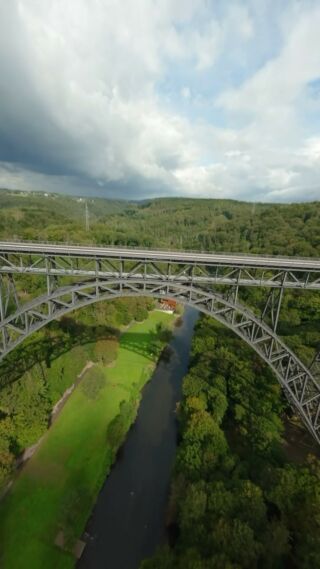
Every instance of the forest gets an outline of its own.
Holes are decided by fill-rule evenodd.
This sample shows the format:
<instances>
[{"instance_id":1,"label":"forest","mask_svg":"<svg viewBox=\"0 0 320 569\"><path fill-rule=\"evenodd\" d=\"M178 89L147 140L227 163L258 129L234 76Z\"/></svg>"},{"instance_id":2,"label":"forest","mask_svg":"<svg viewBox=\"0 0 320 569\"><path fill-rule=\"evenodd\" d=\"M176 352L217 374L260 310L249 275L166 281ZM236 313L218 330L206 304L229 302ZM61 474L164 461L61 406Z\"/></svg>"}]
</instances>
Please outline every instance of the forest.
<instances>
[{"instance_id":1,"label":"forest","mask_svg":"<svg viewBox=\"0 0 320 569\"><path fill-rule=\"evenodd\" d=\"M285 427L291 412L278 384L264 363L227 330L223 329L209 317L202 317L197 326L193 340L191 366L183 384L183 397L178 409L180 432L180 439L171 489L168 517L172 547L165 547L156 554L154 558L143 563L140 569L191 569L296 568L313 569L320 566L320 540L319 523L320 501L320 461L311 453L303 458L291 454L284 443Z\"/></svg>"},{"instance_id":2,"label":"forest","mask_svg":"<svg viewBox=\"0 0 320 569\"><path fill-rule=\"evenodd\" d=\"M178 409L180 436L168 511L170 545L159 551L153 559L144 562L143 569L169 569L314 568L320 566L320 466L315 449L298 456L291 452L288 440L288 425L293 425L300 438L308 437L283 396L278 383L270 371L254 353L228 331L205 316L199 320L193 341L191 366L183 385L183 398ZM88 199L90 228L86 231L84 198L0 190L0 240L31 240L209 251L220 251L320 257L320 202L282 205L245 203L229 200L203 200L164 198L141 202ZM152 299L121 299L89 307L51 324L21 345L0 365L0 485L6 482L23 450L38 440L48 427L52 408L89 359L96 361L116 353L120 328L134 320L141 321L153 306ZM318 293L287 291L284 296L280 316L278 333L306 365L310 364L320 344L320 298ZM266 291L257 288L240 291L240 299L259 314L265 301Z\"/></svg>"},{"instance_id":3,"label":"forest","mask_svg":"<svg viewBox=\"0 0 320 569\"><path fill-rule=\"evenodd\" d=\"M84 198L67 197L54 194L31 193L0 190L0 238L4 240L35 240L77 243L94 243L100 245L123 245L137 247L151 247L192 250L241 252L309 256L320 256L320 202L313 202L297 204L256 204L226 200L193 199L179 198L162 198L139 202L130 202L89 198L87 202L89 214L90 230L86 231Z\"/></svg>"}]
</instances>

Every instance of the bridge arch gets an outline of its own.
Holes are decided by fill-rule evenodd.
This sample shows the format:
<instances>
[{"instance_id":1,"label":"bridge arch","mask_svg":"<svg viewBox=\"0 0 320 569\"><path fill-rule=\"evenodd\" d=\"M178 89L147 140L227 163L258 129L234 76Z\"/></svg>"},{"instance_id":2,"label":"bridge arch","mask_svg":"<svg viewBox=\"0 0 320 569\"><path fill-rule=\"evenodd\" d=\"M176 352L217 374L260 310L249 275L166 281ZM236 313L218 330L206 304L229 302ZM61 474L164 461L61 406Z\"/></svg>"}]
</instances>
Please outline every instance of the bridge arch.
<instances>
[{"instance_id":1,"label":"bridge arch","mask_svg":"<svg viewBox=\"0 0 320 569\"><path fill-rule=\"evenodd\" d=\"M203 313L213 317L233 331L251 347L272 369L283 389L290 403L297 411L313 437L320 443L320 387L308 369L263 320L254 315L252 311L238 302L232 295L224 295L213 290L204 290L191 283L164 282L162 278L142 280L133 276L129 279L116 278L102 279L97 278L54 289L24 305L1 321L0 328L2 339L0 354L0 360L32 334L45 326L50 322L76 309L104 300L109 300L125 296L150 296L156 298L171 298L183 304L191 306Z\"/></svg>"}]
</instances>

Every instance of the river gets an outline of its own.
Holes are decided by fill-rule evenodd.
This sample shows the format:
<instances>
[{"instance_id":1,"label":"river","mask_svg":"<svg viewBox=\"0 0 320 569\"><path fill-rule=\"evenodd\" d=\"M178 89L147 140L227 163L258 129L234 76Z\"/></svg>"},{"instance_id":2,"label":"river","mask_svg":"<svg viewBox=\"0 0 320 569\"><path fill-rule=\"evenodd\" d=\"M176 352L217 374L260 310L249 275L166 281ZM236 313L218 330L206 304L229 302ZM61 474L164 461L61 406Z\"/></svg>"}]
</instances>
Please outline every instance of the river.
<instances>
[{"instance_id":1,"label":"river","mask_svg":"<svg viewBox=\"0 0 320 569\"><path fill-rule=\"evenodd\" d=\"M176 452L177 436L177 425L175 413L176 404L181 398L182 379L188 370L190 348L195 324L198 318L198 312L194 309L187 307L184 313L181 326L175 328L169 345L172 353L168 361L161 359L150 381L145 387L137 418L127 437L116 462L102 488L86 529L90 537L86 537L87 545L81 558L77 565L77 569L137 569L143 559L152 555L158 545L166 540L165 516L172 468Z\"/></svg>"}]
</instances>

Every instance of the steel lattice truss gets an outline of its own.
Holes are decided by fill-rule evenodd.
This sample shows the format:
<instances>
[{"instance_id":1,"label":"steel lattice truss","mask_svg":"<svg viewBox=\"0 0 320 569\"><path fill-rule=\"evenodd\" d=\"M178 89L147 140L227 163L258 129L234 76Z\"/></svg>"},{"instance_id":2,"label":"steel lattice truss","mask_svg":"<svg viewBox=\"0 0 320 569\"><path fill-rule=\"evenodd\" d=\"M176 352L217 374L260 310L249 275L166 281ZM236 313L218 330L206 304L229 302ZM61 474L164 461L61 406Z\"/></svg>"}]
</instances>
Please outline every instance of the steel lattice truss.
<instances>
[{"instance_id":1,"label":"steel lattice truss","mask_svg":"<svg viewBox=\"0 0 320 569\"><path fill-rule=\"evenodd\" d=\"M178 253L84 247L29 244L0 244L0 360L27 337L53 320L73 310L101 300L134 295L152 296L158 298L169 297L190 305L211 316L227 326L248 343L269 365L277 377L287 396L316 440L320 443L320 388L317 378L320 358L318 353L309 370L276 334L283 293L287 288L320 290L320 261L311 259L287 259L243 256ZM239 290L247 286L266 287L269 291L260 318L239 301Z\"/></svg>"}]
</instances>

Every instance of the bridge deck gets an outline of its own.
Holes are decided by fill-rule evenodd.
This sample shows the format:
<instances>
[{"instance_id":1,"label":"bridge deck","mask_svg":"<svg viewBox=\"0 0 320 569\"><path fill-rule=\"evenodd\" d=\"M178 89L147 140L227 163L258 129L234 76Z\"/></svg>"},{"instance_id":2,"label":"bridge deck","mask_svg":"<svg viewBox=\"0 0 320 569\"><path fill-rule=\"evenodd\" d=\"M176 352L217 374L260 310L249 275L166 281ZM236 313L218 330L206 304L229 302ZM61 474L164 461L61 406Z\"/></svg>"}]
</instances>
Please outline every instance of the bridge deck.
<instances>
[{"instance_id":1,"label":"bridge deck","mask_svg":"<svg viewBox=\"0 0 320 569\"><path fill-rule=\"evenodd\" d=\"M139 249L134 249L118 247L107 247L51 244L8 242L0 242L0 253L37 254L70 256L74 257L117 258L139 260L151 260L167 262L213 265L239 267L248 267L265 268L294 271L305 271L320 272L320 259L316 258L305 258L240 254L210 253L202 252L170 251Z\"/></svg>"}]
</instances>

